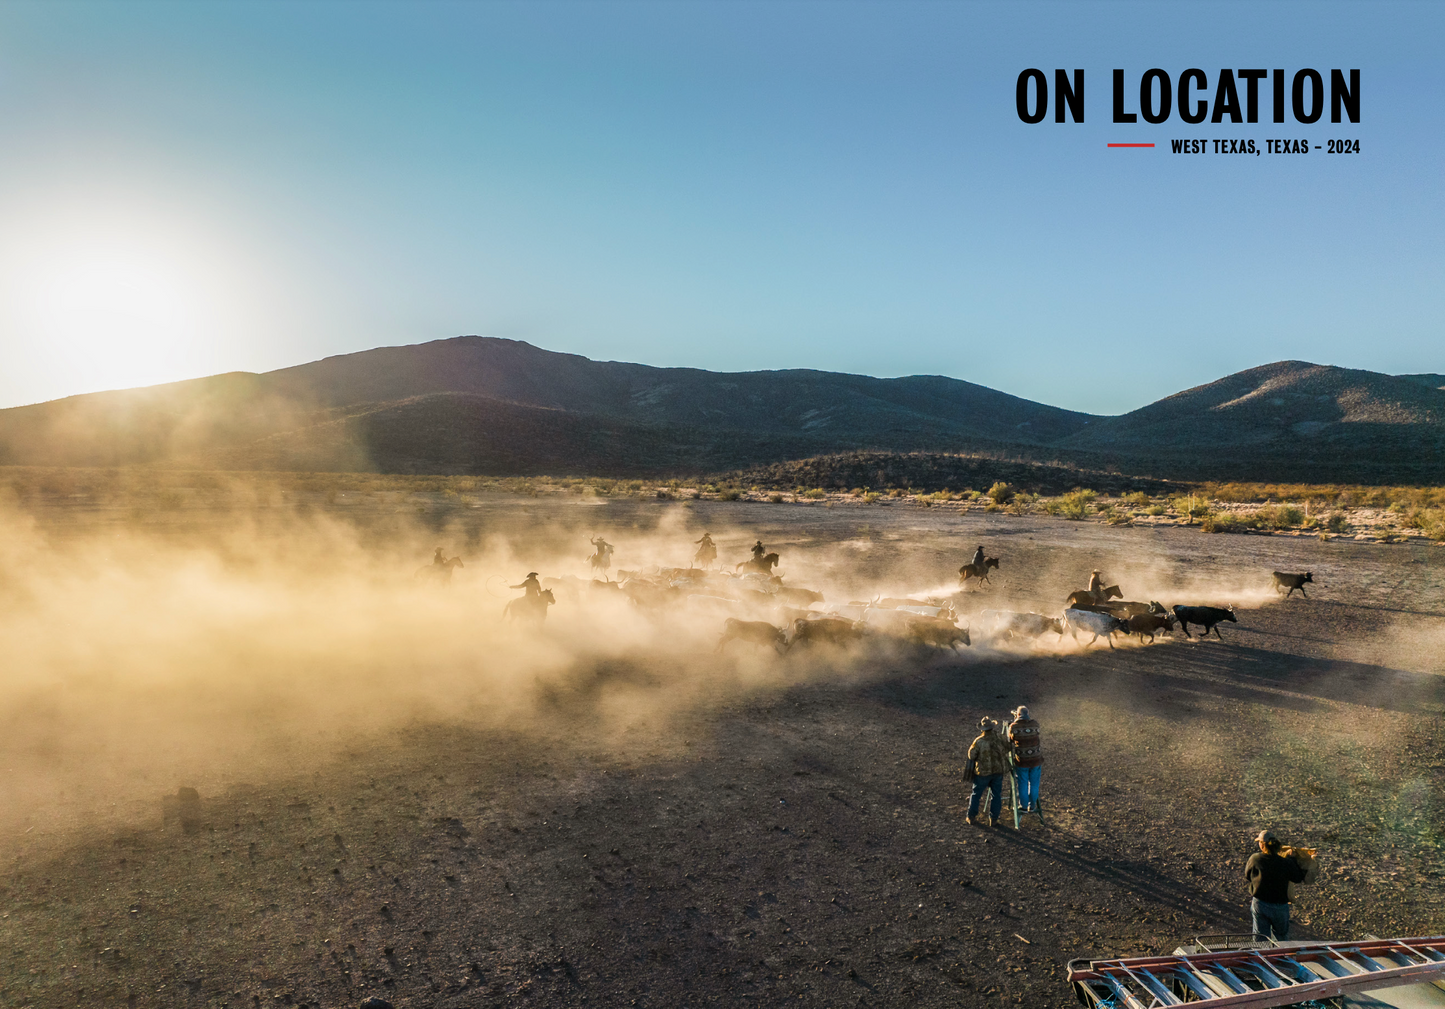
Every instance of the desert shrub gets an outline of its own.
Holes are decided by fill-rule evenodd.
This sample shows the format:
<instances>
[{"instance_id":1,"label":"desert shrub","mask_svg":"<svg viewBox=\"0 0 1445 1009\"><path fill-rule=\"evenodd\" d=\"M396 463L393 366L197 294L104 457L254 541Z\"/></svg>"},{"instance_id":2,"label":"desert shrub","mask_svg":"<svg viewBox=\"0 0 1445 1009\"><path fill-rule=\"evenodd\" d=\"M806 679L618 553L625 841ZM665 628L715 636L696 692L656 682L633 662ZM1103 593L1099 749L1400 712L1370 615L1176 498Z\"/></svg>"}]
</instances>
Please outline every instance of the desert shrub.
<instances>
[{"instance_id":1,"label":"desert shrub","mask_svg":"<svg viewBox=\"0 0 1445 1009\"><path fill-rule=\"evenodd\" d=\"M1202 516L1200 525L1201 531L1212 534L1219 533L1243 533L1251 527L1250 523L1231 513L1217 512L1208 512Z\"/></svg>"},{"instance_id":2,"label":"desert shrub","mask_svg":"<svg viewBox=\"0 0 1445 1009\"><path fill-rule=\"evenodd\" d=\"M1417 529L1425 536L1433 540L1445 540L1445 508L1419 509L1409 516L1407 523L1413 528Z\"/></svg>"},{"instance_id":3,"label":"desert shrub","mask_svg":"<svg viewBox=\"0 0 1445 1009\"><path fill-rule=\"evenodd\" d=\"M768 496L767 500L771 503L782 503L784 499L782 493L773 493Z\"/></svg>"},{"instance_id":4,"label":"desert shrub","mask_svg":"<svg viewBox=\"0 0 1445 1009\"><path fill-rule=\"evenodd\" d=\"M1150 504L1150 498L1148 494L1141 491L1127 494L1122 497L1122 502L1127 505L1134 508L1144 508Z\"/></svg>"},{"instance_id":5,"label":"desert shrub","mask_svg":"<svg viewBox=\"0 0 1445 1009\"><path fill-rule=\"evenodd\" d=\"M1289 505L1266 505L1256 510L1254 514L1254 524L1262 528L1273 529L1285 529L1299 526L1304 522L1303 510Z\"/></svg>"},{"instance_id":6,"label":"desert shrub","mask_svg":"<svg viewBox=\"0 0 1445 1009\"><path fill-rule=\"evenodd\" d=\"M1209 514L1208 499L1198 495L1191 496L1184 495L1176 497L1172 500L1172 506L1177 513L1190 519L1201 518Z\"/></svg>"},{"instance_id":7,"label":"desert shrub","mask_svg":"<svg viewBox=\"0 0 1445 1009\"><path fill-rule=\"evenodd\" d=\"M1126 525L1131 523L1131 515L1126 511L1109 507L1101 513L1106 522L1111 525Z\"/></svg>"},{"instance_id":8,"label":"desert shrub","mask_svg":"<svg viewBox=\"0 0 1445 1009\"><path fill-rule=\"evenodd\" d=\"M1160 504L1153 504L1144 509L1144 514L1151 516L1159 516L1166 513L1167 508Z\"/></svg>"},{"instance_id":9,"label":"desert shrub","mask_svg":"<svg viewBox=\"0 0 1445 1009\"><path fill-rule=\"evenodd\" d=\"M727 487L719 490L718 495L719 499L725 501L735 501L740 499L742 495L742 491L738 488L734 487Z\"/></svg>"},{"instance_id":10,"label":"desert shrub","mask_svg":"<svg viewBox=\"0 0 1445 1009\"><path fill-rule=\"evenodd\" d=\"M826 497L827 492L822 487L816 487L803 491L800 496L809 500L817 500Z\"/></svg>"},{"instance_id":11,"label":"desert shrub","mask_svg":"<svg viewBox=\"0 0 1445 1009\"><path fill-rule=\"evenodd\" d=\"M1012 500L1016 493L1015 489L1005 482L997 481L988 489L987 496L996 504L1004 504Z\"/></svg>"},{"instance_id":12,"label":"desert shrub","mask_svg":"<svg viewBox=\"0 0 1445 1009\"><path fill-rule=\"evenodd\" d=\"M1089 489L1076 488L1054 500L1055 509L1050 513L1060 515L1070 520L1079 521L1086 517L1088 510L1097 497L1097 493Z\"/></svg>"},{"instance_id":13,"label":"desert shrub","mask_svg":"<svg viewBox=\"0 0 1445 1009\"><path fill-rule=\"evenodd\" d=\"M870 491L865 491L862 496L863 502L867 504L875 503L879 499L880 495L876 492Z\"/></svg>"}]
</instances>

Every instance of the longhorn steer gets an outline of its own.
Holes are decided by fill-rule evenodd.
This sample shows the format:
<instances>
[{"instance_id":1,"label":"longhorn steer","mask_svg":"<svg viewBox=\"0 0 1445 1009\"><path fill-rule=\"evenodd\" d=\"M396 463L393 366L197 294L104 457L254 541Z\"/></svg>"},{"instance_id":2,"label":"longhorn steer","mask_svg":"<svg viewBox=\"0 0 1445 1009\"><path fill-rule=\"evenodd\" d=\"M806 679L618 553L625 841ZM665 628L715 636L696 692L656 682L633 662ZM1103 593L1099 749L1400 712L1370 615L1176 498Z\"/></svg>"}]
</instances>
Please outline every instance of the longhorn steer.
<instances>
[{"instance_id":1,"label":"longhorn steer","mask_svg":"<svg viewBox=\"0 0 1445 1009\"><path fill-rule=\"evenodd\" d=\"M1107 614L1071 608L1064 611L1063 618L1072 638L1077 639L1077 630L1088 631L1093 635L1087 644L1091 645L1102 635L1113 649L1112 634L1118 632L1129 633L1129 627L1126 622Z\"/></svg>"}]
</instances>

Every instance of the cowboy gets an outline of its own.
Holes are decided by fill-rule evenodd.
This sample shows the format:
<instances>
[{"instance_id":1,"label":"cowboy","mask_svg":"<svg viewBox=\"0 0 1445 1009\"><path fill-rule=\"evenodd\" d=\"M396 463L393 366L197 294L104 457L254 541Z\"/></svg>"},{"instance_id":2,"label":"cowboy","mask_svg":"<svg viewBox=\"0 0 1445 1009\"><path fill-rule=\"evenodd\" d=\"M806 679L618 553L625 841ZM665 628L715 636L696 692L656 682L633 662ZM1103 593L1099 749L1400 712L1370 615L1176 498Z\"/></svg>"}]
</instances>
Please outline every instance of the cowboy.
<instances>
[{"instance_id":1,"label":"cowboy","mask_svg":"<svg viewBox=\"0 0 1445 1009\"><path fill-rule=\"evenodd\" d=\"M979 813L980 801L985 792L990 792L989 822L998 825L1002 804L1002 788L1003 774L1008 771L1008 746L998 733L998 721L985 716L979 722L980 734L974 740L968 752L967 760L975 763L975 776L970 797L967 820L971 825L980 825Z\"/></svg>"},{"instance_id":2,"label":"cowboy","mask_svg":"<svg viewBox=\"0 0 1445 1009\"><path fill-rule=\"evenodd\" d=\"M766 549L759 538L751 549L753 562L760 561L766 553Z\"/></svg>"},{"instance_id":3,"label":"cowboy","mask_svg":"<svg viewBox=\"0 0 1445 1009\"><path fill-rule=\"evenodd\" d=\"M970 563L975 570L982 570L985 562L984 546L979 545L976 550Z\"/></svg>"},{"instance_id":4,"label":"cowboy","mask_svg":"<svg viewBox=\"0 0 1445 1009\"><path fill-rule=\"evenodd\" d=\"M508 586L513 589L525 589L525 597L531 597L540 596L541 590L540 582L538 580L538 572L529 572L523 582L517 585Z\"/></svg>"},{"instance_id":5,"label":"cowboy","mask_svg":"<svg viewBox=\"0 0 1445 1009\"><path fill-rule=\"evenodd\" d=\"M432 561L433 565L440 566L445 564L446 560L442 547L438 546L435 550L434 556Z\"/></svg>"}]
</instances>

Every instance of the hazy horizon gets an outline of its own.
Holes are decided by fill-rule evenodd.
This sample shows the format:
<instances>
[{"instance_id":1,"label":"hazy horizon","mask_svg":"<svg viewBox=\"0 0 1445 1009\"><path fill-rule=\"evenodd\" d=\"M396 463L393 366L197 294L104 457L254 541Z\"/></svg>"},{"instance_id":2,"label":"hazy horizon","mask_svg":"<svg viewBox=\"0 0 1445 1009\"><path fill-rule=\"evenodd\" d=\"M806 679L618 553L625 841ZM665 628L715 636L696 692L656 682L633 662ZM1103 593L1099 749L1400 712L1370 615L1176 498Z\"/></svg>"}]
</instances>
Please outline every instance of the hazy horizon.
<instances>
[{"instance_id":1,"label":"hazy horizon","mask_svg":"<svg viewBox=\"0 0 1445 1009\"><path fill-rule=\"evenodd\" d=\"M306 365L324 359L318 358L311 361L301 361L260 372L255 372L238 369L204 375L198 375L145 385L121 387L72 393L34 402L0 405L0 411L42 404L80 396L127 391L215 378L227 374L263 375ZM1213 376L1193 385L1174 390L1154 399L1138 403L1116 414L1091 414L1100 417L1120 416L1149 405L1161 399L1215 382L1237 372ZM921 373L890 375L867 375L857 372L826 371L830 374L840 374L883 379L897 379L927 377L939 377L981 385L971 379L935 373ZM417 347L436 342L480 336L477 334L461 334L453 337L442 337L413 344L391 344L345 352L327 357L342 357L369 351L402 347ZM691 366L656 365L646 361L627 361L596 358L581 353L581 356L600 363L632 364L663 369L674 367L686 368ZM712 369L698 369L721 375L795 370L799 369L739 368L727 371ZM1011 389L988 386L993 390L1047 406L1071 409L1042 400L1033 400ZM557 353L575 353L568 351L559 351L525 340L517 340L544 352ZM1402 372L1388 377L1398 377L1433 373L1423 370L1414 372ZM1280 360L1262 362L1241 371L1285 362ZM1319 361L1306 361L1311 365L1329 367L1346 367ZM480 337L484 339L501 339L516 340L512 337ZM819 371L827 369L808 369ZM1372 369L1353 369L1368 371ZM1384 375L1389 373L1375 372ZM1091 411L1075 411L1085 413Z\"/></svg>"}]
</instances>

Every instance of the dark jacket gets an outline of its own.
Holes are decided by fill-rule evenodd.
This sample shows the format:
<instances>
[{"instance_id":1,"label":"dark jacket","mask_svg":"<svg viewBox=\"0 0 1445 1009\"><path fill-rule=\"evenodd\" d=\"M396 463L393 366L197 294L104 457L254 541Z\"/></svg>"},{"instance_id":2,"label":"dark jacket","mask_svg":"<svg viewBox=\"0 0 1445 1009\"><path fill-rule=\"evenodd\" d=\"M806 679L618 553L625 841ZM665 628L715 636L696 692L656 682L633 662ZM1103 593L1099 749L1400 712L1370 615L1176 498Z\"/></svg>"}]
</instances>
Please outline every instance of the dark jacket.
<instances>
[{"instance_id":1,"label":"dark jacket","mask_svg":"<svg viewBox=\"0 0 1445 1009\"><path fill-rule=\"evenodd\" d=\"M1245 874L1252 897L1265 903L1284 904L1289 902L1288 883L1301 883L1307 872L1293 859L1287 859L1277 854L1257 852L1249 858L1245 868Z\"/></svg>"},{"instance_id":2,"label":"dark jacket","mask_svg":"<svg viewBox=\"0 0 1445 1009\"><path fill-rule=\"evenodd\" d=\"M1008 736L1012 746L1016 765L1021 768L1031 768L1042 764L1039 724L1035 719L1016 719L1008 728Z\"/></svg>"}]
</instances>

